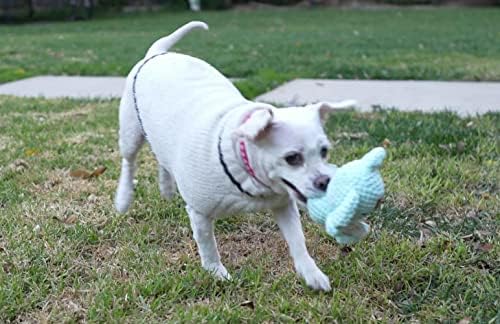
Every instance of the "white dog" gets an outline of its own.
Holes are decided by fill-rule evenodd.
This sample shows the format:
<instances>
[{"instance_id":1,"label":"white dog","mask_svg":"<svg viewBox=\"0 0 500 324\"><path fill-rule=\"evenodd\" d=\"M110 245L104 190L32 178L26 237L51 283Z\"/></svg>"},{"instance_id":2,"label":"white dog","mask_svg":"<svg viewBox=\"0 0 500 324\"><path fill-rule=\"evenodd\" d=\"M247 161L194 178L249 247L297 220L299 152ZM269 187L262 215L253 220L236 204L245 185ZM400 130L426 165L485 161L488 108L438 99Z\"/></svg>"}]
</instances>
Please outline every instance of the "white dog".
<instances>
[{"instance_id":1,"label":"white dog","mask_svg":"<svg viewBox=\"0 0 500 324\"><path fill-rule=\"evenodd\" d=\"M307 106L278 109L270 105L246 100L229 80L207 63L191 56L166 51L193 28L209 29L204 22L190 22L169 35L155 42L144 57L130 72L120 106L120 151L123 158L120 178L115 202L118 212L126 212L132 200L135 160L141 145L147 140L159 163L159 179L161 195L166 198L172 197L177 188L184 199L203 267L221 278L229 279L230 275L221 262L214 235L214 220L222 215L271 209L288 246L297 272L311 288L327 291L331 289L328 277L319 269L307 251L296 201L303 203L310 197L323 194L330 180L326 160L330 144L322 128L322 121L329 110L353 106L351 101L334 104L321 103Z\"/></svg>"}]
</instances>

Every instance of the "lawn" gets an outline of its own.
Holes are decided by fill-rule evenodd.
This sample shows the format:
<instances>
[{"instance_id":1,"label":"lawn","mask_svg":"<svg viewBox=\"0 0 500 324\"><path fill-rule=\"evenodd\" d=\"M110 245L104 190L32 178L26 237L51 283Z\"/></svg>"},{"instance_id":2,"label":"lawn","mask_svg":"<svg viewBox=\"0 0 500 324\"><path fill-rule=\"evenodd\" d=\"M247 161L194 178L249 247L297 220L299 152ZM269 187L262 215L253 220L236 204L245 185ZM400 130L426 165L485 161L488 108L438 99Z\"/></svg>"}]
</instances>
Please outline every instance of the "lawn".
<instances>
[{"instance_id":1,"label":"lawn","mask_svg":"<svg viewBox=\"0 0 500 324\"><path fill-rule=\"evenodd\" d=\"M332 293L316 293L305 287L295 274L285 244L272 220L264 213L247 218L240 216L219 221L216 229L223 260L235 279L230 282L217 282L201 269L181 198L166 202L160 198L156 176L156 164L148 148L141 152L135 203L127 214L119 215L113 210L112 201L119 170L119 155L117 151L117 101L87 101L0 98L0 322L27 320L45 322L163 322L167 320L183 322L230 321L331 322L337 318L343 322L388 321L455 322L462 319L478 323L494 323L500 321L499 244L499 113L462 119L450 113L427 114L377 110L371 113L346 112L337 114L327 123L327 133L335 144L331 162L342 163L359 156L387 139L389 154L382 171L388 189L385 204L368 218L374 229L369 237L350 251L342 249L304 215L304 226L310 252L331 280L333 289ZM98 177L83 179L70 176L70 171L83 169L91 171L103 165L108 169Z\"/></svg>"},{"instance_id":2,"label":"lawn","mask_svg":"<svg viewBox=\"0 0 500 324\"><path fill-rule=\"evenodd\" d=\"M139 60L152 42L189 20L200 19L207 21L212 29L207 33L198 31L180 42L174 50L204 58L228 76L249 78L249 83L242 87L251 96L283 80L298 77L381 79L500 80L500 9L473 9L445 8L439 9L403 9L357 10L321 9L314 10L292 9L189 13L174 13L162 12L151 14L124 15L119 17L102 17L92 21L29 24L18 26L0 26L0 82L41 74L98 75L126 75L135 62Z\"/></svg>"}]
</instances>

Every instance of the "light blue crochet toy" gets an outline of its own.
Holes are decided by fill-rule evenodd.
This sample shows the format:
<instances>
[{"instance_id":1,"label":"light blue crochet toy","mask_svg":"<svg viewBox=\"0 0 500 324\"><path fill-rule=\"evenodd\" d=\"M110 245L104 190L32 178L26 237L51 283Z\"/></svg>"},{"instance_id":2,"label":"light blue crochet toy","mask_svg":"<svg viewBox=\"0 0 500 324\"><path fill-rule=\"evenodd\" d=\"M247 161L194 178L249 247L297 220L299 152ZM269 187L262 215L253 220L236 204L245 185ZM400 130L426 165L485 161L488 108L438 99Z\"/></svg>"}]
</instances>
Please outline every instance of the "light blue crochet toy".
<instances>
[{"instance_id":1,"label":"light blue crochet toy","mask_svg":"<svg viewBox=\"0 0 500 324\"><path fill-rule=\"evenodd\" d=\"M339 168L332 164L332 178L328 186L326 194L321 197L308 199L307 206L310 217L316 222L325 226L326 232L342 244L352 244L357 242L368 234L370 226L363 221L364 217L375 208L384 196L384 184L379 169L386 155L384 148L379 147L373 149L359 160L352 161Z\"/></svg>"}]
</instances>

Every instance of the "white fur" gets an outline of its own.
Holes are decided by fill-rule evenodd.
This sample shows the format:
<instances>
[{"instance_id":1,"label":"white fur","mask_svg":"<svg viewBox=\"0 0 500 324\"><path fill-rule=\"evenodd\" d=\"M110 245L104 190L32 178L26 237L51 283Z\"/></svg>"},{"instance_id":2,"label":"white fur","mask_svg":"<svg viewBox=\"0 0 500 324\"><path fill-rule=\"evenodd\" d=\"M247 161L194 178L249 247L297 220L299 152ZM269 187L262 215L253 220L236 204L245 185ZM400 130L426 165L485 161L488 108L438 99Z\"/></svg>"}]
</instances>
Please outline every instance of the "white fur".
<instances>
[{"instance_id":1,"label":"white fur","mask_svg":"<svg viewBox=\"0 0 500 324\"><path fill-rule=\"evenodd\" d=\"M290 250L297 271L310 287L320 290L330 290L329 278L322 273L308 254L295 199L300 196L295 189L286 184L283 179L294 185L303 196L310 197L323 193L314 186L314 180L321 175L327 174L327 163L319 154L322 147L330 146L321 124L325 109L346 108L347 104L335 105L324 103L311 106L279 109L267 104L251 102L244 98L231 82L206 62L190 56L172 53L152 57L166 52L172 45L193 28L208 28L203 22L192 22L180 28L172 34L155 42L141 61L130 71L120 106L120 149L122 157L122 168L115 203L118 212L126 212L133 198L133 180L136 156L145 139L135 108L133 93L133 80L139 68L147 59L152 58L142 66L136 80L136 98L141 120L149 143L159 163L160 190L163 197L169 198L174 194L176 186L185 201L203 267L220 278L230 278L229 273L221 262L214 235L213 225L216 218L230 214L271 209ZM240 142L244 142L247 148L249 161L259 182L245 171L238 147ZM219 135L223 157L229 171L251 197L239 191L226 174L219 159ZM304 165L291 167L284 159L291 152L300 152L304 158Z\"/></svg>"}]
</instances>

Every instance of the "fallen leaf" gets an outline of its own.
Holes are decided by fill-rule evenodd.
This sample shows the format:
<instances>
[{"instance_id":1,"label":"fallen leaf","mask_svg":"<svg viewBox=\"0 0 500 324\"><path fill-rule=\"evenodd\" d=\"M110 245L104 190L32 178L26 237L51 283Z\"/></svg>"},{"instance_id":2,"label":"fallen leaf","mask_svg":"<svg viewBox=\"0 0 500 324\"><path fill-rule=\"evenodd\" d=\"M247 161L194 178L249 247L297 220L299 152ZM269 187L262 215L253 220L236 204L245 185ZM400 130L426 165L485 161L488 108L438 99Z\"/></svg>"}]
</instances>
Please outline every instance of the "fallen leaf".
<instances>
[{"instance_id":1,"label":"fallen leaf","mask_svg":"<svg viewBox=\"0 0 500 324\"><path fill-rule=\"evenodd\" d=\"M87 179L92 175L88 171L80 169L78 169L70 172L70 176L73 177L78 178Z\"/></svg>"},{"instance_id":2,"label":"fallen leaf","mask_svg":"<svg viewBox=\"0 0 500 324\"><path fill-rule=\"evenodd\" d=\"M75 215L71 215L69 216L62 221L64 223L68 225L70 225L75 224L77 220L77 216Z\"/></svg>"},{"instance_id":3,"label":"fallen leaf","mask_svg":"<svg viewBox=\"0 0 500 324\"><path fill-rule=\"evenodd\" d=\"M492 250L493 248L493 244L489 243L479 243L476 248L478 250L484 252L488 252Z\"/></svg>"},{"instance_id":4,"label":"fallen leaf","mask_svg":"<svg viewBox=\"0 0 500 324\"><path fill-rule=\"evenodd\" d=\"M37 149L26 149L25 151L25 155L29 157L37 155L40 153Z\"/></svg>"},{"instance_id":5,"label":"fallen leaf","mask_svg":"<svg viewBox=\"0 0 500 324\"><path fill-rule=\"evenodd\" d=\"M97 177L101 175L106 171L106 167L102 166L99 167L95 170L94 170L90 176L91 177Z\"/></svg>"},{"instance_id":6,"label":"fallen leaf","mask_svg":"<svg viewBox=\"0 0 500 324\"><path fill-rule=\"evenodd\" d=\"M473 126L475 124L473 123L475 122L471 121L467 123L466 126L467 127L469 128Z\"/></svg>"},{"instance_id":7,"label":"fallen leaf","mask_svg":"<svg viewBox=\"0 0 500 324\"><path fill-rule=\"evenodd\" d=\"M388 148L391 144L390 140L386 138L385 138L382 144L384 148Z\"/></svg>"},{"instance_id":8,"label":"fallen leaf","mask_svg":"<svg viewBox=\"0 0 500 324\"><path fill-rule=\"evenodd\" d=\"M81 169L74 170L70 172L70 176L76 178L87 179L100 176L101 175L105 172L106 168L107 167L101 166L91 172Z\"/></svg>"}]
</instances>

